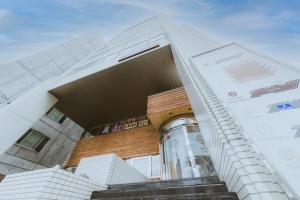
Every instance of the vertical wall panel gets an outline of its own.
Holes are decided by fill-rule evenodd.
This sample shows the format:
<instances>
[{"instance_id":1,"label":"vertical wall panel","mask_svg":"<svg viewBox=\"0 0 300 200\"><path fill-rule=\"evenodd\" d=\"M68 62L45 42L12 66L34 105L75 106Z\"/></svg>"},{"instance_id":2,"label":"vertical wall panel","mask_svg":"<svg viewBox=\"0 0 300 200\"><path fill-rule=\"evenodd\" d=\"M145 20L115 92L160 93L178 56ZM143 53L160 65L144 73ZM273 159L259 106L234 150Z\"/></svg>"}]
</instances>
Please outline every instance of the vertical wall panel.
<instances>
[{"instance_id":1,"label":"vertical wall panel","mask_svg":"<svg viewBox=\"0 0 300 200\"><path fill-rule=\"evenodd\" d=\"M269 168L267 168L261 156L250 144L228 112L221 102L217 97L203 78L199 72L195 71L195 67L190 60L194 55L203 53L221 47L222 45L205 37L195 37L195 31L186 28L184 29L164 23L171 41L173 54L176 65L186 91L187 91L189 99L205 140L213 162L221 180L225 181L230 191L237 192L240 199L277 199L275 200L289 199L272 174ZM252 177L259 177L259 179L255 179ZM199 36L202 34L198 33Z\"/></svg>"}]
</instances>

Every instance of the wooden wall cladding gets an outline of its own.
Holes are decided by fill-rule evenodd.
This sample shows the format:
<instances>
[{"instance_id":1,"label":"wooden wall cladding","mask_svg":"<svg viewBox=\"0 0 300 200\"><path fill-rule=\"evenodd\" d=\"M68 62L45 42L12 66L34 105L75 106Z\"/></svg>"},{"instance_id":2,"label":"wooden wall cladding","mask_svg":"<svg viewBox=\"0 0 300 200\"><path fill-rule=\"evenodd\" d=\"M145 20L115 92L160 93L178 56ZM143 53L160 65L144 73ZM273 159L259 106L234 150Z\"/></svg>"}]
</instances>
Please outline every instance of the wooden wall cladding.
<instances>
[{"instance_id":1,"label":"wooden wall cladding","mask_svg":"<svg viewBox=\"0 0 300 200\"><path fill-rule=\"evenodd\" d=\"M114 153L123 159L128 158L149 155L155 155L159 154L159 136L158 132L154 129L152 125L137 128L113 133L79 140L76 145L65 167L70 167L78 165L81 158L112 153Z\"/></svg>"},{"instance_id":2,"label":"wooden wall cladding","mask_svg":"<svg viewBox=\"0 0 300 200\"><path fill-rule=\"evenodd\" d=\"M0 174L0 183L5 177L5 175Z\"/></svg>"},{"instance_id":3,"label":"wooden wall cladding","mask_svg":"<svg viewBox=\"0 0 300 200\"><path fill-rule=\"evenodd\" d=\"M182 114L191 113L193 113L187 96L185 91L183 87L181 87L172 90L157 94L149 96L148 98L147 111L147 115L153 126L158 130L161 124L166 121L172 117Z\"/></svg>"}]
</instances>

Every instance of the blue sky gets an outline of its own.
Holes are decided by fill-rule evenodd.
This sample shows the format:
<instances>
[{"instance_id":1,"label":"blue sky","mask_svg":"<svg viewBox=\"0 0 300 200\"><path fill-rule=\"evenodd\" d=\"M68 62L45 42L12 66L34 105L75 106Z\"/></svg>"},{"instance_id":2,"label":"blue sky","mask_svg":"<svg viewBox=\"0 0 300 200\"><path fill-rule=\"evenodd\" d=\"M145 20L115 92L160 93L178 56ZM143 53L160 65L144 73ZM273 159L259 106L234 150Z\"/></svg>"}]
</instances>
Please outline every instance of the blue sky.
<instances>
[{"instance_id":1,"label":"blue sky","mask_svg":"<svg viewBox=\"0 0 300 200\"><path fill-rule=\"evenodd\" d=\"M161 14L166 16L178 23L184 23L193 26L209 36L222 42L237 42L252 49L287 63L300 67L300 0L295 0L0 0L0 64L25 56L88 32L100 31L107 40L123 29L146 18Z\"/></svg>"}]
</instances>

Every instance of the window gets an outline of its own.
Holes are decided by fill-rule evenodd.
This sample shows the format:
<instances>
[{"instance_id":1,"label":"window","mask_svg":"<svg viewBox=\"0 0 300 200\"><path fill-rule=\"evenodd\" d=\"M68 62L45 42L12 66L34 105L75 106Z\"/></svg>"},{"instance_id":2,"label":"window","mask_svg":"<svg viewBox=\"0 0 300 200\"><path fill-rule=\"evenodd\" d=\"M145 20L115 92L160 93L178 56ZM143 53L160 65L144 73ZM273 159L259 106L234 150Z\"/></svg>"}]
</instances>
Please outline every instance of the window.
<instances>
[{"instance_id":1,"label":"window","mask_svg":"<svg viewBox=\"0 0 300 200\"><path fill-rule=\"evenodd\" d=\"M66 118L66 116L61 112L57 109L56 108L52 108L47 114L48 117L53 120L61 124Z\"/></svg>"},{"instance_id":2,"label":"window","mask_svg":"<svg viewBox=\"0 0 300 200\"><path fill-rule=\"evenodd\" d=\"M37 152L40 152L41 150L49 140L50 139L39 132L32 129L31 129L25 133L16 143L26 148L33 150Z\"/></svg>"},{"instance_id":3,"label":"window","mask_svg":"<svg viewBox=\"0 0 300 200\"><path fill-rule=\"evenodd\" d=\"M133 168L134 168L146 176L149 177L151 176L151 157L149 156L144 156L146 157L135 158L133 162Z\"/></svg>"},{"instance_id":4,"label":"window","mask_svg":"<svg viewBox=\"0 0 300 200\"><path fill-rule=\"evenodd\" d=\"M156 156L151 156L151 177L160 177L160 156L158 155L154 155Z\"/></svg>"},{"instance_id":5,"label":"window","mask_svg":"<svg viewBox=\"0 0 300 200\"><path fill-rule=\"evenodd\" d=\"M126 160L127 163L140 172L146 176L151 178L155 178L160 177L160 157L159 155L156 155L152 156L146 156L130 158Z\"/></svg>"}]
</instances>

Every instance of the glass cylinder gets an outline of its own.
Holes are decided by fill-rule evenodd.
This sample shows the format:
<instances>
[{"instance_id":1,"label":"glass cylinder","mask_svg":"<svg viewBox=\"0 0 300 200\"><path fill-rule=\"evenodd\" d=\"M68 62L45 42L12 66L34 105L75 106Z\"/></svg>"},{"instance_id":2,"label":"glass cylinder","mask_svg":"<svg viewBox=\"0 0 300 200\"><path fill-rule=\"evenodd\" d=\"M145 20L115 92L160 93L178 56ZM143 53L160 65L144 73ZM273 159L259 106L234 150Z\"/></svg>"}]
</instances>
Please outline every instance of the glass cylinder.
<instances>
[{"instance_id":1,"label":"glass cylinder","mask_svg":"<svg viewBox=\"0 0 300 200\"><path fill-rule=\"evenodd\" d=\"M194 117L186 116L182 116L171 119L168 123L164 124L160 130L161 134L160 145L161 145L160 152L162 163L162 177L164 180L171 179L176 179L198 177L203 177L212 176L216 175L214 168L210 159L209 155L199 128L197 123Z\"/></svg>"}]
</instances>

